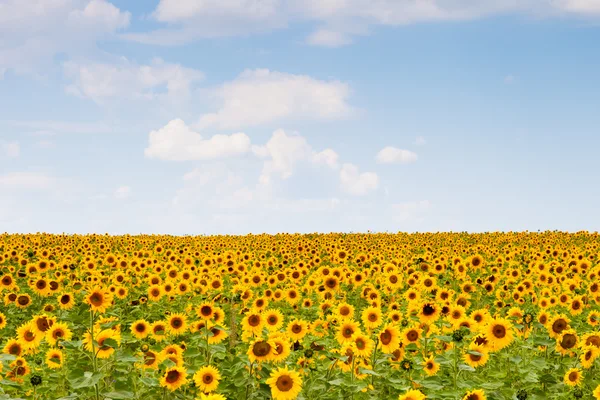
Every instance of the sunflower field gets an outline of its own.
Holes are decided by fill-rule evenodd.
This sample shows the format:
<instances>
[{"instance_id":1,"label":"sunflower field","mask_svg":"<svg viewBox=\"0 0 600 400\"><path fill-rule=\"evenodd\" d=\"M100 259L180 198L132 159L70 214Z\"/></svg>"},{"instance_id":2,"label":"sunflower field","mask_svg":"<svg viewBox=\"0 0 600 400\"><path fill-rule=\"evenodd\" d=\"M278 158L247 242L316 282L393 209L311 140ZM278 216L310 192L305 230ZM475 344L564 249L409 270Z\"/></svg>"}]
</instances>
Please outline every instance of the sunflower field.
<instances>
[{"instance_id":1,"label":"sunflower field","mask_svg":"<svg viewBox=\"0 0 600 400\"><path fill-rule=\"evenodd\" d=\"M600 239L597 233L513 232L506 233L336 234L292 234L235 236L87 235L0 235L0 399L204 399L208 400L377 399L465 399L600 399Z\"/></svg>"}]
</instances>

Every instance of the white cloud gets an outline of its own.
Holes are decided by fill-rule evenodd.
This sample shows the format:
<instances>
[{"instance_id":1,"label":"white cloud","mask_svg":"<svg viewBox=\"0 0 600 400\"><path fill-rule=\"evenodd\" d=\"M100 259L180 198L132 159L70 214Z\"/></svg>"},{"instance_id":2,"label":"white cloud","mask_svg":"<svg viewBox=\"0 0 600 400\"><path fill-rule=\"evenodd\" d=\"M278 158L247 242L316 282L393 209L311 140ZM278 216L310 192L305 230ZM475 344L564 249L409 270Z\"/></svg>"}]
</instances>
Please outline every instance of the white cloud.
<instances>
[{"instance_id":1,"label":"white cloud","mask_svg":"<svg viewBox=\"0 0 600 400\"><path fill-rule=\"evenodd\" d=\"M75 81L65 89L68 93L82 97L89 98L99 103L111 98L126 99L153 99L162 95L161 93L166 90L167 96L174 100L182 100L189 97L192 86L204 78L204 74L197 70L183 67L178 64L165 63L162 59L156 58L148 65L138 65L130 62L126 59L122 59L120 63L115 65L110 64L65 62L64 69L66 76Z\"/></svg>"},{"instance_id":2,"label":"white cloud","mask_svg":"<svg viewBox=\"0 0 600 400\"><path fill-rule=\"evenodd\" d=\"M360 173L358 167L349 163L344 163L340 171L340 179L342 190L352 195L364 195L371 191L376 190L379 184L379 179L376 173L368 172Z\"/></svg>"},{"instance_id":3,"label":"white cloud","mask_svg":"<svg viewBox=\"0 0 600 400\"><path fill-rule=\"evenodd\" d=\"M320 29L310 34L307 39L307 43L318 46L329 47L337 47L349 44L352 42L348 35L342 32L338 32L326 29Z\"/></svg>"},{"instance_id":4,"label":"white cloud","mask_svg":"<svg viewBox=\"0 0 600 400\"><path fill-rule=\"evenodd\" d=\"M2 120L0 123L5 123L13 127L24 129L22 128L34 130L30 134L34 136L43 137L50 137L60 133L79 134L113 133L126 131L124 128L119 128L103 122L74 122L68 121L38 120Z\"/></svg>"},{"instance_id":5,"label":"white cloud","mask_svg":"<svg viewBox=\"0 0 600 400\"><path fill-rule=\"evenodd\" d=\"M145 156L149 158L154 158L173 161L204 160L241 155L250 150L250 139L245 133L236 133L229 135L215 135L208 139L203 139L200 134L192 130L180 119L174 119L160 129L149 133L149 142L148 146L145 150Z\"/></svg>"},{"instance_id":6,"label":"white cloud","mask_svg":"<svg viewBox=\"0 0 600 400\"><path fill-rule=\"evenodd\" d=\"M320 25L307 39L308 43L321 46L339 46L349 43L353 35L366 33L372 26L382 25L395 26L425 22L473 20L497 15L518 14L537 16L549 16L573 13L581 15L594 15L600 12L599 0L497 0L493 1L445 0L269 0L161 0L153 13L154 19L165 24L166 28L147 33L127 34L127 38L141 42L168 45L185 43L201 38L248 34L283 28L297 22L311 22Z\"/></svg>"},{"instance_id":7,"label":"white cloud","mask_svg":"<svg viewBox=\"0 0 600 400\"><path fill-rule=\"evenodd\" d=\"M14 172L0 175L0 186L3 190L12 189L27 189L34 190L47 189L51 187L56 180L52 177L42 173L30 172Z\"/></svg>"},{"instance_id":8,"label":"white cloud","mask_svg":"<svg viewBox=\"0 0 600 400\"><path fill-rule=\"evenodd\" d=\"M415 140L415 145L419 146L423 146L427 143L425 138L422 136L418 136Z\"/></svg>"},{"instance_id":9,"label":"white cloud","mask_svg":"<svg viewBox=\"0 0 600 400\"><path fill-rule=\"evenodd\" d=\"M125 199L129 197L130 197L132 192L131 187L127 186L119 186L115 191L113 195L116 199Z\"/></svg>"},{"instance_id":10,"label":"white cloud","mask_svg":"<svg viewBox=\"0 0 600 400\"><path fill-rule=\"evenodd\" d=\"M403 222L416 219L420 219L424 213L426 213L431 208L431 203L427 200L423 200L419 201L415 201L393 204L392 207L394 220L401 222Z\"/></svg>"},{"instance_id":11,"label":"white cloud","mask_svg":"<svg viewBox=\"0 0 600 400\"><path fill-rule=\"evenodd\" d=\"M3 0L0 5L0 70L12 69L18 73L46 73L54 55L61 53L71 55L96 50L95 46L97 41L129 25L130 13L122 11L111 3L104 0Z\"/></svg>"},{"instance_id":12,"label":"white cloud","mask_svg":"<svg viewBox=\"0 0 600 400\"><path fill-rule=\"evenodd\" d=\"M199 119L198 128L214 127L220 129L237 129L242 127L255 126L280 121L284 119L334 119L348 116L352 108L346 103L350 92L348 85L338 81L323 81L302 75L296 75L261 69L245 71L234 80L223 85L210 92L221 103L220 108L217 112L204 115Z\"/></svg>"},{"instance_id":13,"label":"white cloud","mask_svg":"<svg viewBox=\"0 0 600 400\"><path fill-rule=\"evenodd\" d=\"M318 153L314 153L312 158L314 163L319 164L324 164L334 169L338 168L338 160L339 156L334 150L330 149L326 149Z\"/></svg>"},{"instance_id":14,"label":"white cloud","mask_svg":"<svg viewBox=\"0 0 600 400\"><path fill-rule=\"evenodd\" d=\"M1 141L0 139L0 156L3 155L7 157L8 158L15 158L19 156L20 154L20 146L19 142L15 141Z\"/></svg>"},{"instance_id":15,"label":"white cloud","mask_svg":"<svg viewBox=\"0 0 600 400\"><path fill-rule=\"evenodd\" d=\"M388 146L379 151L376 157L376 161L379 163L397 163L406 164L415 162L418 158L417 154L408 150L401 149L390 146Z\"/></svg>"},{"instance_id":16,"label":"white cloud","mask_svg":"<svg viewBox=\"0 0 600 400\"><path fill-rule=\"evenodd\" d=\"M326 149L320 152L315 152L308 143L305 138L299 135L289 135L283 130L279 129L274 132L268 142L262 146L252 146L252 152L259 158L265 159L262 172L258 182L265 185L270 184L274 175L278 176L282 179L287 179L292 176L297 164L301 162L306 162L325 165L333 169L338 168L338 156L336 152L331 149Z\"/></svg>"}]
</instances>

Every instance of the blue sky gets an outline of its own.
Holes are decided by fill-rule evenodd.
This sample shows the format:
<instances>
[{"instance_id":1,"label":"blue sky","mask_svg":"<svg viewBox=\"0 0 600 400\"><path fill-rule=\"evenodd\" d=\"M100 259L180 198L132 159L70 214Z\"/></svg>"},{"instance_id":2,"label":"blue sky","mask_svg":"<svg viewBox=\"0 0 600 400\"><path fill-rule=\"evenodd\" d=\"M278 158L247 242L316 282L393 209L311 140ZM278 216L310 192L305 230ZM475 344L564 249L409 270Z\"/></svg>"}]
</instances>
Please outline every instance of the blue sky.
<instances>
[{"instance_id":1,"label":"blue sky","mask_svg":"<svg viewBox=\"0 0 600 400\"><path fill-rule=\"evenodd\" d=\"M143 2L95 0L0 0L0 231L21 232L209 234L263 232L396 231L599 230L600 117L600 0L512 1L423 0L401 2L390 0L156 0Z\"/></svg>"}]
</instances>

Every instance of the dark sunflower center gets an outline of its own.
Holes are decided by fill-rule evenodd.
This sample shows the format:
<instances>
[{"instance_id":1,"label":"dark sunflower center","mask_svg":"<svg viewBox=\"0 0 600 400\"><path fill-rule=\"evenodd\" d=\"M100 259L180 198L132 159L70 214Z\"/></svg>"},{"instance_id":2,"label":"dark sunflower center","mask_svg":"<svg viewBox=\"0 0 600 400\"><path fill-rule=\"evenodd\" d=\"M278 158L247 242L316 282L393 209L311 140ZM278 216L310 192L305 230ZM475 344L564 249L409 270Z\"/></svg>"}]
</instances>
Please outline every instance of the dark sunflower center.
<instances>
[{"instance_id":1,"label":"dark sunflower center","mask_svg":"<svg viewBox=\"0 0 600 400\"><path fill-rule=\"evenodd\" d=\"M172 370L167 373L166 380L169 383L173 383L178 381L180 376L180 375L179 371L175 370Z\"/></svg>"},{"instance_id":2,"label":"dark sunflower center","mask_svg":"<svg viewBox=\"0 0 600 400\"><path fill-rule=\"evenodd\" d=\"M501 339L505 337L506 335L506 328L502 325L495 325L493 328L492 332L495 338Z\"/></svg>"},{"instance_id":3,"label":"dark sunflower center","mask_svg":"<svg viewBox=\"0 0 600 400\"><path fill-rule=\"evenodd\" d=\"M380 334L380 340L383 345L387 345L391 342L393 337L389 330L386 330Z\"/></svg>"},{"instance_id":4,"label":"dark sunflower center","mask_svg":"<svg viewBox=\"0 0 600 400\"><path fill-rule=\"evenodd\" d=\"M202 307L200 311L203 316L207 317L211 315L212 313L212 307L206 305Z\"/></svg>"},{"instance_id":5,"label":"dark sunflower center","mask_svg":"<svg viewBox=\"0 0 600 400\"><path fill-rule=\"evenodd\" d=\"M434 314L435 312L435 308L431 305L430 304L426 304L423 308L423 314L426 316L430 316Z\"/></svg>"},{"instance_id":6,"label":"dark sunflower center","mask_svg":"<svg viewBox=\"0 0 600 400\"><path fill-rule=\"evenodd\" d=\"M259 325L260 323L260 317L256 315L251 315L248 320L248 324L253 327L255 327Z\"/></svg>"},{"instance_id":7,"label":"dark sunflower center","mask_svg":"<svg viewBox=\"0 0 600 400\"><path fill-rule=\"evenodd\" d=\"M263 357L267 356L270 352L271 348L270 344L262 341L254 344L252 351L255 356L259 357Z\"/></svg>"},{"instance_id":8,"label":"dark sunflower center","mask_svg":"<svg viewBox=\"0 0 600 400\"><path fill-rule=\"evenodd\" d=\"M285 392L286 392L292 389L293 385L293 381L292 381L291 377L290 377L286 375L283 375L278 378L276 382L276 386L280 391Z\"/></svg>"}]
</instances>

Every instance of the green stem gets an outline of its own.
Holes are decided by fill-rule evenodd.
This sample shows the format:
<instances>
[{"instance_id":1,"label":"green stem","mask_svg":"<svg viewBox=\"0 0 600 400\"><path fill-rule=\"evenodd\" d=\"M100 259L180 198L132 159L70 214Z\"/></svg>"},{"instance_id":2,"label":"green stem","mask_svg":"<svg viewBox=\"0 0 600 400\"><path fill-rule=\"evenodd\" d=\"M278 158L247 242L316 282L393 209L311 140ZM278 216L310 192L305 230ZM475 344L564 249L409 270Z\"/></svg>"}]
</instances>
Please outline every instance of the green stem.
<instances>
[{"instance_id":1,"label":"green stem","mask_svg":"<svg viewBox=\"0 0 600 400\"><path fill-rule=\"evenodd\" d=\"M248 383L246 386L245 396L245 400L249 399L248 398L250 385ZM254 365L253 361L250 365L249 375L250 379L248 380L252 379L253 365Z\"/></svg>"},{"instance_id":2,"label":"green stem","mask_svg":"<svg viewBox=\"0 0 600 400\"><path fill-rule=\"evenodd\" d=\"M373 351L371 364L372 366L372 371L375 372L376 352L378 347L379 341L378 337L377 339L376 337L375 344ZM371 375L371 385L375 384L374 383L374 375Z\"/></svg>"},{"instance_id":3,"label":"green stem","mask_svg":"<svg viewBox=\"0 0 600 400\"><path fill-rule=\"evenodd\" d=\"M92 350L93 358L92 356L93 366L93 371L95 375L98 371L97 366L97 359L96 354L97 354L94 348L95 344L94 333L94 311L90 309L90 333L92 345ZM98 400L100 399L99 392L99 388L97 382L94 386L95 392L95 399Z\"/></svg>"}]
</instances>

